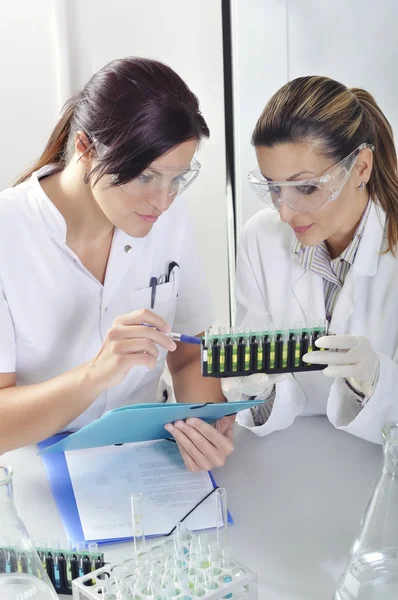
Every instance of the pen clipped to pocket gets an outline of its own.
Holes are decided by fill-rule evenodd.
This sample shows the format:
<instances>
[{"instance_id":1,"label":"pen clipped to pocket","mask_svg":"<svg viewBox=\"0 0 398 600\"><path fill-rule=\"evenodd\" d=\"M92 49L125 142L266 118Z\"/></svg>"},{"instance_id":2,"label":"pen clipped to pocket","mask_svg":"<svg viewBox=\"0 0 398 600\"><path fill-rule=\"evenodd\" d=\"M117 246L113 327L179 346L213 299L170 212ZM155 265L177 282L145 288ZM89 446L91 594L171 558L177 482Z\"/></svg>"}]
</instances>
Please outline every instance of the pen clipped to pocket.
<instances>
[{"instance_id":1,"label":"pen clipped to pocket","mask_svg":"<svg viewBox=\"0 0 398 600\"><path fill-rule=\"evenodd\" d=\"M178 264L174 261L169 264L168 271L168 281L172 283L173 283L173 297L177 297L178 295L180 280L180 268Z\"/></svg>"}]
</instances>

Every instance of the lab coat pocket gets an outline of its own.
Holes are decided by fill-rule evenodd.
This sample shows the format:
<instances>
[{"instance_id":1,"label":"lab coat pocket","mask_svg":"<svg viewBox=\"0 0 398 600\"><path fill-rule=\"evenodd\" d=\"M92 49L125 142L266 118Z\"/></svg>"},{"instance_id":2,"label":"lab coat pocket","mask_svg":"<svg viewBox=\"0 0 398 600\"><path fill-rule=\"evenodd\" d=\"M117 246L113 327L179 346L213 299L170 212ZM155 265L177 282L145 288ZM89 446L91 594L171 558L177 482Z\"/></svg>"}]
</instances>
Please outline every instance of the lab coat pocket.
<instances>
[{"instance_id":1,"label":"lab coat pocket","mask_svg":"<svg viewBox=\"0 0 398 600\"><path fill-rule=\"evenodd\" d=\"M129 310L133 311L145 308L150 309L168 322L172 326L174 321L178 290L176 287L174 282L169 282L156 286L154 294L151 287L141 289L130 292L129 302L130 306ZM152 300L154 297L154 302L152 307Z\"/></svg>"},{"instance_id":2,"label":"lab coat pocket","mask_svg":"<svg viewBox=\"0 0 398 600\"><path fill-rule=\"evenodd\" d=\"M175 286L175 282L169 282L158 286L157 286L154 306L152 310L164 319L172 327L174 323L176 310L178 290Z\"/></svg>"}]
</instances>

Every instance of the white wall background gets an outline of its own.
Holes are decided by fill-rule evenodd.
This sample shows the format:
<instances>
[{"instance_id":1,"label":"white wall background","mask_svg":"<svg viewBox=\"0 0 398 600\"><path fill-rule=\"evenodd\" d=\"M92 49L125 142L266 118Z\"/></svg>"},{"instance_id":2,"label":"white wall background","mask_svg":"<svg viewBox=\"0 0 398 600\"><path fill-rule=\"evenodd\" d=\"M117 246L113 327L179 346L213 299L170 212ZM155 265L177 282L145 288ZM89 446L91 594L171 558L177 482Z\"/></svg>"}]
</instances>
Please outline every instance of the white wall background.
<instances>
[{"instance_id":1,"label":"white wall background","mask_svg":"<svg viewBox=\"0 0 398 600\"><path fill-rule=\"evenodd\" d=\"M215 299L219 323L224 324L229 318L226 216L225 155L221 0L34 0L15 0L2 3L0 22L0 188L4 188L40 153L55 121L61 105L71 93L79 89L96 70L113 58L131 55L144 55L168 62L179 73L198 96L212 134L201 150L202 174L188 192L187 199L191 204L205 266ZM349 86L362 86L373 94L398 132L398 39L398 3L392 0L333 0L318 0L315 4L310 0L232 0L236 179L238 232L245 221L263 206L248 185L247 174L255 161L254 151L250 144L251 133L262 108L273 93L288 80L301 75L322 74L336 78Z\"/></svg>"},{"instance_id":2,"label":"white wall background","mask_svg":"<svg viewBox=\"0 0 398 600\"><path fill-rule=\"evenodd\" d=\"M110 60L130 55L139 55L162 60L177 71L199 98L203 114L211 130L211 139L203 143L199 157L202 167L201 175L186 195L191 205L204 262L216 305L219 324L226 324L229 320L226 214L226 181L221 0L79 0L15 0L2 3L0 21L0 187L4 188L40 153L55 121L61 105L70 94L81 88L92 74Z\"/></svg>"},{"instance_id":3,"label":"white wall background","mask_svg":"<svg viewBox=\"0 0 398 600\"><path fill-rule=\"evenodd\" d=\"M11 2L2 2L0 13L0 189L6 187L42 150L57 116L57 98L55 88L55 73L54 48L52 36L53 14L53 0L15 0Z\"/></svg>"},{"instance_id":4,"label":"white wall background","mask_svg":"<svg viewBox=\"0 0 398 600\"><path fill-rule=\"evenodd\" d=\"M237 206L238 231L246 220L264 206L247 183L247 173L255 162L254 150L250 144L250 138L257 119L268 100L286 81L305 75L324 75L338 80L349 87L362 87L372 93L398 134L398 2L391 0L333 0L245 0L232 0L234 57L234 71L235 147L238 189Z\"/></svg>"}]
</instances>

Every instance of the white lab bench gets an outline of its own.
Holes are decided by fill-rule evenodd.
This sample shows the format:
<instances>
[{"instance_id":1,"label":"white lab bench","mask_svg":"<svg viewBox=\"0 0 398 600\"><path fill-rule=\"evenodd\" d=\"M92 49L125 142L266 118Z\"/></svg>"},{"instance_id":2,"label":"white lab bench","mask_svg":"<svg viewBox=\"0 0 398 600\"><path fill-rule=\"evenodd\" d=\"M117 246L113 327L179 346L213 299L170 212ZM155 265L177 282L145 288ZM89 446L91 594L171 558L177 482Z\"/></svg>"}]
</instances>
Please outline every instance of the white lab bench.
<instances>
[{"instance_id":1,"label":"white lab bench","mask_svg":"<svg viewBox=\"0 0 398 600\"><path fill-rule=\"evenodd\" d=\"M235 450L224 468L213 470L217 483L227 489L230 510L236 523L230 528L230 540L234 557L258 574L259 600L332 600L335 585L343 567L351 544L358 530L360 520L373 489L382 461L381 446L374 445L337 430L323 417L300 418L288 429L261 439L237 426ZM65 533L49 488L43 465L33 446L0 456L1 464L11 464L15 470L14 487L16 506L32 538L65 539ZM102 546L107 561L116 562L127 558L130 551L130 543Z\"/></svg>"}]
</instances>

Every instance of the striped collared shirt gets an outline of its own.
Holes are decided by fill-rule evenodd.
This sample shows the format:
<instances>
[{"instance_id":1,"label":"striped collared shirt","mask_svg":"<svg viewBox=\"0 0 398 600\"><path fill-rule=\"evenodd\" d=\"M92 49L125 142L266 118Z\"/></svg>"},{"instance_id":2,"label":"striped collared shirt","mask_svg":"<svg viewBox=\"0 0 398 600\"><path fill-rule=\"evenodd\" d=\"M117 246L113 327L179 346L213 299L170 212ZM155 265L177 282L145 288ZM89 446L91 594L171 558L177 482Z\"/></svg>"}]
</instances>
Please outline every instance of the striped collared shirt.
<instances>
[{"instance_id":1,"label":"striped collared shirt","mask_svg":"<svg viewBox=\"0 0 398 600\"><path fill-rule=\"evenodd\" d=\"M300 263L305 270L310 270L319 275L323 278L326 317L330 321L340 293L349 270L353 263L365 228L369 213L371 204L370 199L352 240L346 249L336 259L331 259L326 243L323 241L319 245L310 247L303 246L297 239L294 240L291 251L297 255Z\"/></svg>"}]
</instances>

